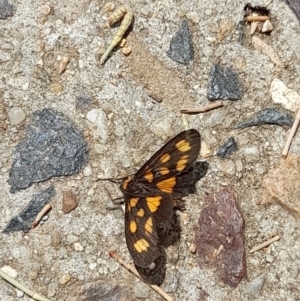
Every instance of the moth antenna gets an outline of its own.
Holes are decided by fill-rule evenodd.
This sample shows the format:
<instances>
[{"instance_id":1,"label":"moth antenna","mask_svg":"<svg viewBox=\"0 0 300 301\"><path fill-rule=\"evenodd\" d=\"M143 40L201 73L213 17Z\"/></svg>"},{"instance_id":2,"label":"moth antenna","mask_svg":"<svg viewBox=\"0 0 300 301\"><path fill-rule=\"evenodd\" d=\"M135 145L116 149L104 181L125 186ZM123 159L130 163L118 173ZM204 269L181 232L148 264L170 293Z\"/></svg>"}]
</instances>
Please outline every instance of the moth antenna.
<instances>
[{"instance_id":1,"label":"moth antenna","mask_svg":"<svg viewBox=\"0 0 300 301\"><path fill-rule=\"evenodd\" d=\"M123 177L121 178L99 178L95 181L109 181L117 184L121 184L119 183L125 178Z\"/></svg>"}]
</instances>

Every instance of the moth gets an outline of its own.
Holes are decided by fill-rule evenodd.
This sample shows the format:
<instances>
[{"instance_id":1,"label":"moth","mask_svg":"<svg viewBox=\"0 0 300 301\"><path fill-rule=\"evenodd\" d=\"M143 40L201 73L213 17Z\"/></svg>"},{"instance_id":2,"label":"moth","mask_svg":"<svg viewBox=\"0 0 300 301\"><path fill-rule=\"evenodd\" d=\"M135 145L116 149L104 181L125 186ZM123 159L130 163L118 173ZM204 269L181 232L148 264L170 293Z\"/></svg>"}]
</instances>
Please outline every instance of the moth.
<instances>
[{"instance_id":1,"label":"moth","mask_svg":"<svg viewBox=\"0 0 300 301\"><path fill-rule=\"evenodd\" d=\"M195 182L195 175L194 170L197 158L199 154L201 140L199 132L195 129L191 129L180 133L168 142L159 150L140 168L136 174L127 177L122 180L120 187L124 197L125 207L125 233L127 246L135 264L139 267L148 269L160 253L159 246L159 239L157 231L157 224L172 217L175 207L181 207L183 202L182 197L186 196L190 191Z\"/></svg>"}]
</instances>

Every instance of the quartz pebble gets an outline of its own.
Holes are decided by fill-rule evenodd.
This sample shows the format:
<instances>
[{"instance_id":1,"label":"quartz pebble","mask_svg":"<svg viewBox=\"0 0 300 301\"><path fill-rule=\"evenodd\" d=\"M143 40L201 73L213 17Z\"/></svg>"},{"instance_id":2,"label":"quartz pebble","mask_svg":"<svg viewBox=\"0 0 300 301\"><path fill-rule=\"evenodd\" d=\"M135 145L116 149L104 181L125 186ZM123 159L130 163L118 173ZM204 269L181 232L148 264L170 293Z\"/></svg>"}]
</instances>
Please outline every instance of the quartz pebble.
<instances>
[{"instance_id":1,"label":"quartz pebble","mask_svg":"<svg viewBox=\"0 0 300 301\"><path fill-rule=\"evenodd\" d=\"M16 125L21 123L21 122L25 120L26 116L26 115L22 108L18 107L12 107L8 113L9 118L12 125Z\"/></svg>"},{"instance_id":2,"label":"quartz pebble","mask_svg":"<svg viewBox=\"0 0 300 301\"><path fill-rule=\"evenodd\" d=\"M71 278L72 277L68 274L65 274L61 276L59 280L59 283L63 285L69 282Z\"/></svg>"}]
</instances>

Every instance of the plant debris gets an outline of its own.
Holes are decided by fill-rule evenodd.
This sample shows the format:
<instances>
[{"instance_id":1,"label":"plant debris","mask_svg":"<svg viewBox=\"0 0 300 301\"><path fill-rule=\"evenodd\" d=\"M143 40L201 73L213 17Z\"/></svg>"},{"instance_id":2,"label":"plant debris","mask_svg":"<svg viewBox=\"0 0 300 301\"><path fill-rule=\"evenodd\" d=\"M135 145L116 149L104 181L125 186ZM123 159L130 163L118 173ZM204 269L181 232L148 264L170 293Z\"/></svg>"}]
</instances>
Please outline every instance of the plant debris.
<instances>
[{"instance_id":1,"label":"plant debris","mask_svg":"<svg viewBox=\"0 0 300 301\"><path fill-rule=\"evenodd\" d=\"M281 126L292 126L293 124L293 117L289 114L286 112L281 112L277 110L271 108L267 108L259 112L251 119L244 122L239 123L236 127L237 128L243 129L247 127L255 126L259 126L265 124L275 124Z\"/></svg>"},{"instance_id":2,"label":"plant debris","mask_svg":"<svg viewBox=\"0 0 300 301\"><path fill-rule=\"evenodd\" d=\"M269 17L270 12L266 7L262 7L258 6L253 7L248 2L244 8L245 13L244 16L244 20L250 23L251 28L250 29L251 36L252 35L256 32L270 33L273 29L273 27L270 21L270 15Z\"/></svg>"},{"instance_id":3,"label":"plant debris","mask_svg":"<svg viewBox=\"0 0 300 301\"><path fill-rule=\"evenodd\" d=\"M193 61L194 53L192 42L192 38L189 29L188 25L188 21L186 19L181 22L181 24L179 30L171 40L170 44L169 49L166 53L167 53L168 57L177 62L183 64L187 65L191 59Z\"/></svg>"},{"instance_id":4,"label":"plant debris","mask_svg":"<svg viewBox=\"0 0 300 301\"><path fill-rule=\"evenodd\" d=\"M13 16L13 6L9 4L10 3L6 0L0 0L0 19L7 19L5 18Z\"/></svg>"},{"instance_id":5,"label":"plant debris","mask_svg":"<svg viewBox=\"0 0 300 301\"><path fill-rule=\"evenodd\" d=\"M111 52L119 42L121 42L124 35L129 28L133 20L133 13L132 9L128 6L122 6L114 11L114 13L110 16L108 21L110 26L112 26L118 22L118 21L122 20L119 28L112 41L105 52L102 56L100 60L101 65L102 63L103 65Z\"/></svg>"},{"instance_id":6,"label":"plant debris","mask_svg":"<svg viewBox=\"0 0 300 301\"><path fill-rule=\"evenodd\" d=\"M46 180L54 176L71 175L78 172L87 164L89 151L87 143L84 138L83 133L66 117L63 114L47 108L33 113L32 122L27 128L26 133L26 137L19 143L14 151L14 160L9 173L9 178L8 182L11 186L12 193L26 188L32 184Z\"/></svg>"},{"instance_id":7,"label":"plant debris","mask_svg":"<svg viewBox=\"0 0 300 301\"><path fill-rule=\"evenodd\" d=\"M214 266L221 280L232 287L236 287L246 273L246 260L244 246L244 219L234 195L233 187L226 187L217 193L207 195L205 199L205 206L201 212L196 231L196 237L195 239L197 247L198 261L200 267L209 266Z\"/></svg>"},{"instance_id":8,"label":"plant debris","mask_svg":"<svg viewBox=\"0 0 300 301\"><path fill-rule=\"evenodd\" d=\"M34 195L32 199L24 210L17 215L11 219L3 231L3 233L8 233L18 231L30 231L32 228L32 224L35 220L35 219L38 214L45 206L55 194L54 186L52 185L46 189L41 191Z\"/></svg>"},{"instance_id":9,"label":"plant debris","mask_svg":"<svg viewBox=\"0 0 300 301\"><path fill-rule=\"evenodd\" d=\"M234 138L235 137L230 137L219 149L217 153L217 156L224 158L227 156L229 156L238 150L238 147L236 142Z\"/></svg>"},{"instance_id":10,"label":"plant debris","mask_svg":"<svg viewBox=\"0 0 300 301\"><path fill-rule=\"evenodd\" d=\"M211 101L221 99L234 100L238 100L242 99L244 94L244 90L238 79L237 74L233 70L228 67L224 68L219 65L214 65L210 70L208 86L207 94L207 98Z\"/></svg>"}]
</instances>

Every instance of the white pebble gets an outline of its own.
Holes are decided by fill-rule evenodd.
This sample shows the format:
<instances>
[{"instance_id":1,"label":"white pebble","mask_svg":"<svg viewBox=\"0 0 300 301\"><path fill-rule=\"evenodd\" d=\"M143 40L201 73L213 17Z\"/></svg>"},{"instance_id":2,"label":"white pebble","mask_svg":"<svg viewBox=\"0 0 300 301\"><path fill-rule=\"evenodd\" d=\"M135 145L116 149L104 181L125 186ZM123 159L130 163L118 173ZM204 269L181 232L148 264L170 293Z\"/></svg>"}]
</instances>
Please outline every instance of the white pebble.
<instances>
[{"instance_id":1,"label":"white pebble","mask_svg":"<svg viewBox=\"0 0 300 301\"><path fill-rule=\"evenodd\" d=\"M26 116L25 112L21 108L17 107L12 107L8 113L11 124L14 125L20 124L21 122L25 120Z\"/></svg>"}]
</instances>

